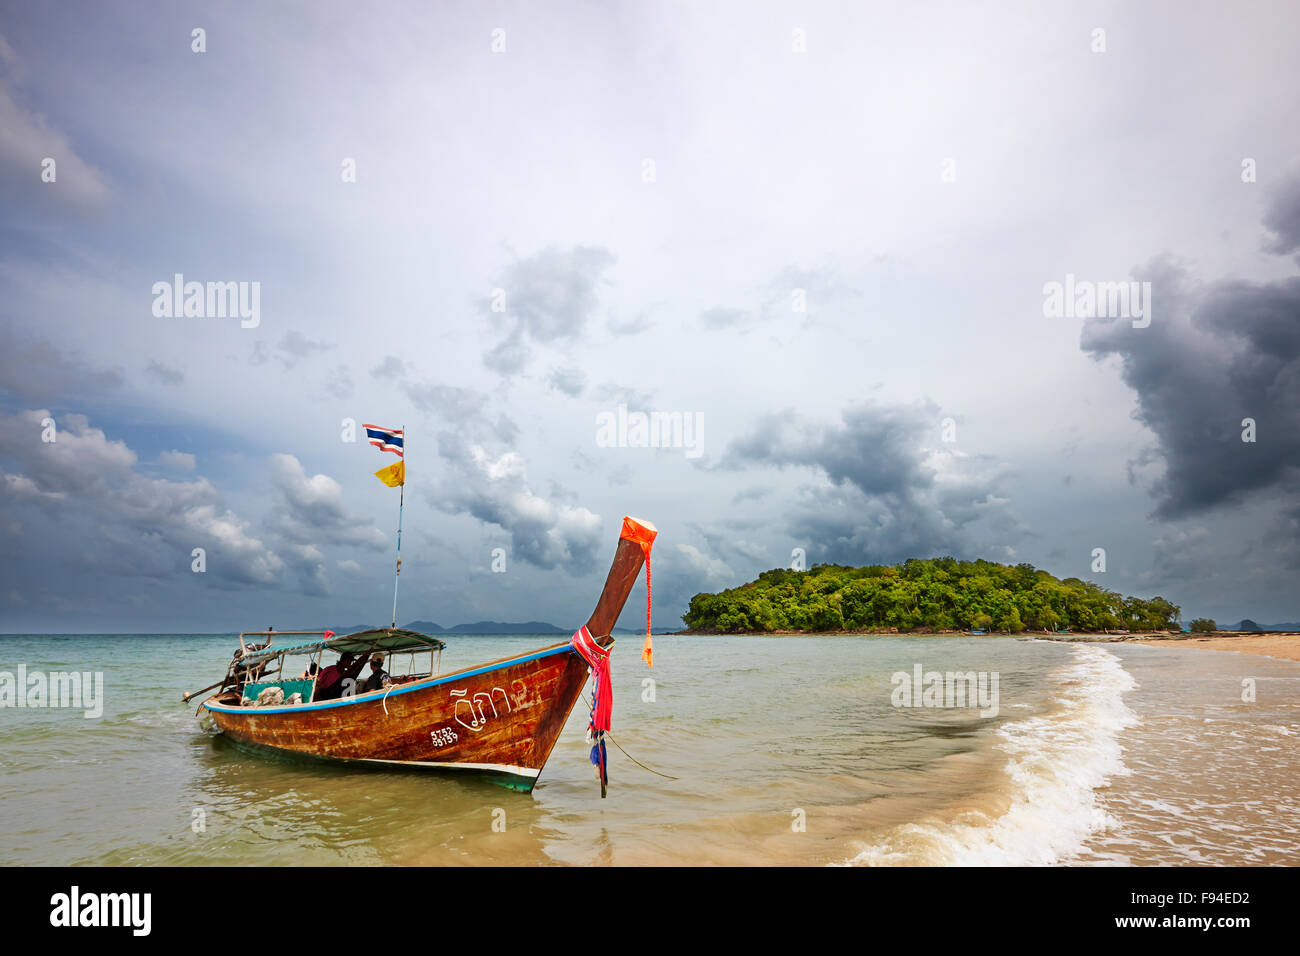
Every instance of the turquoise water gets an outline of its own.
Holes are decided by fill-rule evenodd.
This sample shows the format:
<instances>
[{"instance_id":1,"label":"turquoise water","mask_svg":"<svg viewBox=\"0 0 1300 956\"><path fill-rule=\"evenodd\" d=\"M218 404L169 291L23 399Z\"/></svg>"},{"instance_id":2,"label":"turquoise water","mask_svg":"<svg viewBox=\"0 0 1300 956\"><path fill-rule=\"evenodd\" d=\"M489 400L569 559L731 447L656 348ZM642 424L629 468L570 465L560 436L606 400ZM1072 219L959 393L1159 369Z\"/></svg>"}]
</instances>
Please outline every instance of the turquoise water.
<instances>
[{"instance_id":1,"label":"turquoise water","mask_svg":"<svg viewBox=\"0 0 1300 956\"><path fill-rule=\"evenodd\" d=\"M1050 862L1068 858L1097 838L1097 813L1135 755L1123 743L1142 731L1135 709L1143 693L1116 653L1082 645L997 638L907 637L656 638L655 668L639 662L639 641L624 639L614 648L614 739L641 762L677 780L648 773L612 747L610 797L601 801L583 739L586 712L580 703L532 794L519 794L470 776L358 769L248 754L203 730L181 695L220 678L236 642L229 636L11 636L0 638L0 669L102 671L105 684L104 716L89 720L76 710L0 708L0 818L6 834L1 862L13 864L505 864ZM923 670L997 672L999 713L983 718L975 709L893 707L891 674ZM442 663L445 671L556 642L549 636L451 636ZM1226 655L1126 647L1124 651L1209 659Z\"/></svg>"}]
</instances>

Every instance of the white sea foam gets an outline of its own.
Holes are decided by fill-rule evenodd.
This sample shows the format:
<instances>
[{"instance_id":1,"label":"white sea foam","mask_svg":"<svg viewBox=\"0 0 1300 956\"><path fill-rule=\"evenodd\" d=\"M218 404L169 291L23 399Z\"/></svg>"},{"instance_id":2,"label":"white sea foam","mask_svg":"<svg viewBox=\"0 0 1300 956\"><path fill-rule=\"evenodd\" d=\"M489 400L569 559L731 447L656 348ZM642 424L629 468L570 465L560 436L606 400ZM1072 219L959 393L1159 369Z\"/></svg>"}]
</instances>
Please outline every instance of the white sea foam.
<instances>
[{"instance_id":1,"label":"white sea foam","mask_svg":"<svg viewBox=\"0 0 1300 956\"><path fill-rule=\"evenodd\" d=\"M998 730L1000 748L1007 756L1006 771L1011 789L1005 810L997 815L970 809L951 821L903 824L864 846L848 863L858 865L1041 865L1054 863L1078 850L1089 836L1112 825L1096 792L1112 776L1125 773L1119 736L1125 728L1137 725L1139 719L1124 703L1123 694L1137 686L1115 655L1100 647L1074 645L1072 662L1050 674L1058 707L1050 713L1008 722Z\"/></svg>"}]
</instances>

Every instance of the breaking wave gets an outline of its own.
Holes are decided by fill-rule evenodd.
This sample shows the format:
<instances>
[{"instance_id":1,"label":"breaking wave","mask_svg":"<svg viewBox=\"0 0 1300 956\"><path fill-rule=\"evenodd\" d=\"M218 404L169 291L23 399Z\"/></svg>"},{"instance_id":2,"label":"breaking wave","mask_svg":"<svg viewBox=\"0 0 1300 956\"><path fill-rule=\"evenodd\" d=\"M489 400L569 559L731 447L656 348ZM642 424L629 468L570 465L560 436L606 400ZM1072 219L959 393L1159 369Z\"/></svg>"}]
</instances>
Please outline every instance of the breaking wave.
<instances>
[{"instance_id":1,"label":"breaking wave","mask_svg":"<svg viewBox=\"0 0 1300 956\"><path fill-rule=\"evenodd\" d=\"M986 808L967 808L948 821L901 824L857 847L858 853L846 862L852 865L1042 865L1055 863L1077 851L1091 834L1107 829L1109 822L1097 792L1112 776L1125 773L1119 735L1140 721L1124 702L1123 694L1137 686L1115 655L1097 646L1073 645L1073 660L1048 676L1058 706L1050 713L1008 722L997 730L997 748L1007 756L1005 785Z\"/></svg>"}]
</instances>

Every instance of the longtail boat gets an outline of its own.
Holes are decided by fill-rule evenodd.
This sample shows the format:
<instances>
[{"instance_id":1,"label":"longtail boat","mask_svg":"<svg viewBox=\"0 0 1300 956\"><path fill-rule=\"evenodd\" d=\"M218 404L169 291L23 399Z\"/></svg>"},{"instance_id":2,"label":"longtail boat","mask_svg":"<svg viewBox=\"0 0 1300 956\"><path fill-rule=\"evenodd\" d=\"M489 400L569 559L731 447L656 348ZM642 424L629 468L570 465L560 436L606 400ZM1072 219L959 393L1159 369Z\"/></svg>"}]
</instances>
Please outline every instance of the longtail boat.
<instances>
[{"instance_id":1,"label":"longtail boat","mask_svg":"<svg viewBox=\"0 0 1300 956\"><path fill-rule=\"evenodd\" d=\"M614 642L611 634L642 567L648 561L656 530L651 523L625 517L617 549L600 598L586 624L568 641L439 675L443 640L392 626L335 637L329 632L245 632L221 682L184 696L186 702L216 687L198 708L200 717L239 746L350 763L482 774L513 789L531 792L590 674L595 680L592 721L587 729L603 797L607 781L603 732L609 728L609 649ZM375 653L409 657L410 667L382 689L358 693L350 686L339 699L314 699L323 655L344 652L357 656ZM317 663L296 676L286 663L296 657ZM642 658L652 662L647 612L647 636Z\"/></svg>"}]
</instances>

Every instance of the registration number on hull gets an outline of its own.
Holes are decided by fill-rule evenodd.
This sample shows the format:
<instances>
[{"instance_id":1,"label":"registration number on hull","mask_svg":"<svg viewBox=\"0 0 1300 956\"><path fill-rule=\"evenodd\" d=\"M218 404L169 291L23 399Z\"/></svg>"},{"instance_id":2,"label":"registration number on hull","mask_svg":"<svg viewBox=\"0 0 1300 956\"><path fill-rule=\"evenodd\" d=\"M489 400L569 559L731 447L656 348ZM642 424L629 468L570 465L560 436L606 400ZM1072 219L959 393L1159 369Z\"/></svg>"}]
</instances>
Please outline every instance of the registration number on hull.
<instances>
[{"instance_id":1,"label":"registration number on hull","mask_svg":"<svg viewBox=\"0 0 1300 956\"><path fill-rule=\"evenodd\" d=\"M436 746L447 746L458 741L459 737L457 733L449 728L443 727L430 731L431 741Z\"/></svg>"}]
</instances>

